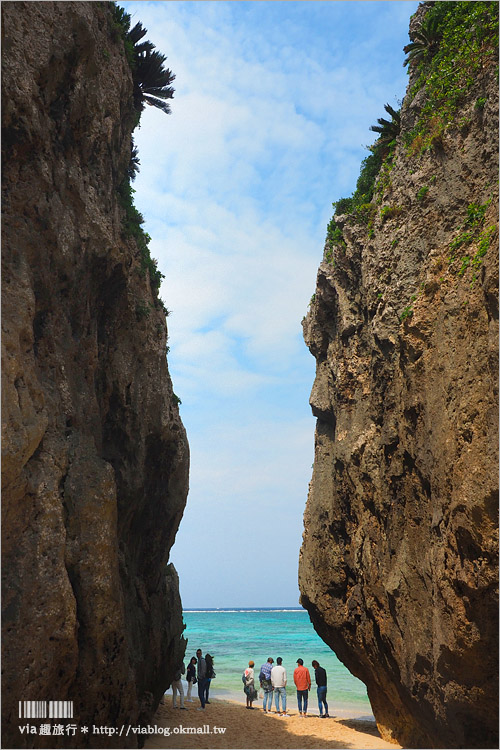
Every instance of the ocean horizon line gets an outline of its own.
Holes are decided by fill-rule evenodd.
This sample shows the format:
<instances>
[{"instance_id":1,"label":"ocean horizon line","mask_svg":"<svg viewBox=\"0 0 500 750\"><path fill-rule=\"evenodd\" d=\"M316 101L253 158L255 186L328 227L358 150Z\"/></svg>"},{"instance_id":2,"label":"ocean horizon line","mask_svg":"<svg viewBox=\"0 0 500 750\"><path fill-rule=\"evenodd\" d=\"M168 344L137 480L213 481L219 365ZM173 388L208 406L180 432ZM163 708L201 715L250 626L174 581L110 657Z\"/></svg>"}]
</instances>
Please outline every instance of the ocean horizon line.
<instances>
[{"instance_id":1,"label":"ocean horizon line","mask_svg":"<svg viewBox=\"0 0 500 750\"><path fill-rule=\"evenodd\" d=\"M240 613L249 612L306 612L306 609L296 605L295 606L283 607L261 607L257 606L243 607L204 607L200 608L190 607L183 607L183 612L188 613L199 613L208 612L212 613L221 612L236 612Z\"/></svg>"}]
</instances>

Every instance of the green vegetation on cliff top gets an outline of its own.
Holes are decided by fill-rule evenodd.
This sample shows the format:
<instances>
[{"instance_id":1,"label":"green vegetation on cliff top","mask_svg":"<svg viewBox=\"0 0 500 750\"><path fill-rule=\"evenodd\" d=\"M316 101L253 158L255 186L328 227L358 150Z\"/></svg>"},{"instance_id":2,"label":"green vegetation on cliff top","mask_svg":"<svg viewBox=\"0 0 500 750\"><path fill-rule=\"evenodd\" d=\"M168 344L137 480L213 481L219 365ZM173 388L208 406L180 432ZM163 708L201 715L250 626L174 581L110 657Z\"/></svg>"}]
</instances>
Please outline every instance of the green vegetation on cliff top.
<instances>
[{"instance_id":1,"label":"green vegetation on cliff top","mask_svg":"<svg viewBox=\"0 0 500 750\"><path fill-rule=\"evenodd\" d=\"M147 31L139 21L131 30L131 16L113 1L108 4L111 12L111 27L114 35L122 39L126 58L132 72L134 105L136 116L134 128L139 124L140 116L145 104L154 106L167 114L171 113L169 103L165 100L173 98L174 90L171 84L176 76L163 66L167 58L155 49L155 45L149 41L142 41ZM143 228L144 218L134 205L133 198L134 190L131 185L139 168L138 152L132 138L130 159L126 172L118 187L118 200L124 212L123 231L126 236L135 238L141 257L141 275L148 273L152 290L157 293L164 275L159 271L156 260L151 257L149 248L150 236Z\"/></svg>"},{"instance_id":2,"label":"green vegetation on cliff top","mask_svg":"<svg viewBox=\"0 0 500 750\"><path fill-rule=\"evenodd\" d=\"M415 155L430 147L453 121L459 107L464 101L468 91L476 81L479 72L497 61L498 49L498 2L449 2L436 2L427 12L424 21L435 29L436 43L426 53L409 63L415 65L418 76L409 93L412 100L420 90L425 89L425 101L414 129L405 136L405 142Z\"/></svg>"},{"instance_id":3,"label":"green vegetation on cliff top","mask_svg":"<svg viewBox=\"0 0 500 750\"><path fill-rule=\"evenodd\" d=\"M498 53L498 4L494 2L444 2L436 2L427 11L419 28L414 32L413 39L403 50L408 54L403 65L408 65L415 81L408 95L413 99L420 90L425 89L424 102L417 121L412 131L405 133L403 139L410 154L416 156L438 145L444 131L452 124L457 111L480 71L496 62ZM369 149L371 153L363 160L355 191L350 198L342 198L333 203L334 213L327 230L327 240L330 246L327 255L327 260L333 260L332 245L345 246L341 227L335 218L343 214L350 214L350 219L366 225L370 236L375 210L373 203L374 195L381 197L382 189L388 181L394 158L399 127L399 113L385 104L385 109L391 116L391 121L379 119L379 125L370 128L381 135ZM483 109L486 100L484 96L477 99L476 106Z\"/></svg>"}]
</instances>

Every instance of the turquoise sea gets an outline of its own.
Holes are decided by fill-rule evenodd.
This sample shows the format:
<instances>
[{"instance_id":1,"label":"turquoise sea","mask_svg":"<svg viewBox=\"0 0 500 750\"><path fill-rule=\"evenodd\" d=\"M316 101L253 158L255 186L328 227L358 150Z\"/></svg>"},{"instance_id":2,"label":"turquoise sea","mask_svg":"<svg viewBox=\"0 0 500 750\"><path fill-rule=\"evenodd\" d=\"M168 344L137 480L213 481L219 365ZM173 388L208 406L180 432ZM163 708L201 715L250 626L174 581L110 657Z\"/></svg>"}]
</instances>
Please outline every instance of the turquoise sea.
<instances>
[{"instance_id":1,"label":"turquoise sea","mask_svg":"<svg viewBox=\"0 0 500 750\"><path fill-rule=\"evenodd\" d=\"M311 660L315 659L327 670L329 711L332 716L374 718L364 684L352 675L316 633L304 609L282 609L257 608L243 609L184 610L185 636L188 641L185 662L186 666L199 647L204 655L208 652L213 656L216 678L212 680L210 691L213 696L245 702L241 676L251 658L255 663L256 679L261 665L271 656L275 659L281 655L288 676L287 699L290 709L297 710L297 704L293 676L297 658L301 657L311 673L312 685L309 702L309 713L318 713L314 676ZM196 685L192 693L196 700L194 705L198 705Z\"/></svg>"}]
</instances>

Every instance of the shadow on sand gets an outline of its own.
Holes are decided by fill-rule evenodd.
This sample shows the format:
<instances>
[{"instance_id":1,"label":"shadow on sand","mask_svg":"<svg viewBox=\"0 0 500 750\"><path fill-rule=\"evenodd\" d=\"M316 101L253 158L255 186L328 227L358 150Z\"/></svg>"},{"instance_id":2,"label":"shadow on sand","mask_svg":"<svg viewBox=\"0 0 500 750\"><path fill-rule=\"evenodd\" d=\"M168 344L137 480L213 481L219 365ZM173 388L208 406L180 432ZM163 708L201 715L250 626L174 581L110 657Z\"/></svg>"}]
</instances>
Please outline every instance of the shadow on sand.
<instances>
[{"instance_id":1,"label":"shadow on sand","mask_svg":"<svg viewBox=\"0 0 500 750\"><path fill-rule=\"evenodd\" d=\"M375 737L380 738L380 734L377 728L375 721L361 718L357 719L337 719L338 723L355 731L361 732L365 734L369 734Z\"/></svg>"},{"instance_id":2,"label":"shadow on sand","mask_svg":"<svg viewBox=\"0 0 500 750\"><path fill-rule=\"evenodd\" d=\"M199 750L241 750L245 748L259 750L340 750L356 750L372 748L371 737L379 737L375 722L360 720L334 720L326 721L312 716L302 720L296 712L289 718L280 718L273 716L265 716L258 705L250 712L243 705L216 699L203 711L196 710L198 702L187 704L188 710L184 711L172 707L171 699L169 695L158 710L152 724L160 730L166 730L165 734L156 733L147 737L145 747L149 750L193 748Z\"/></svg>"}]
</instances>

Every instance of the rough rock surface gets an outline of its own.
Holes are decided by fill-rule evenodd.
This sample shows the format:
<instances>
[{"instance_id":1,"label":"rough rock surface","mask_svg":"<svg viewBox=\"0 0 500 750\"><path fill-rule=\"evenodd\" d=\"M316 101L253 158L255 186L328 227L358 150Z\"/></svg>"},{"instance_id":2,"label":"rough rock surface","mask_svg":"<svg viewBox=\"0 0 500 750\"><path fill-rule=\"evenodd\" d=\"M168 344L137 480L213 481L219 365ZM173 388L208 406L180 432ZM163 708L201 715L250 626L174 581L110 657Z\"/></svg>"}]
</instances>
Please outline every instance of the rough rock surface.
<instances>
[{"instance_id":1,"label":"rough rock surface","mask_svg":"<svg viewBox=\"0 0 500 750\"><path fill-rule=\"evenodd\" d=\"M128 165L134 116L131 73L107 3L14 2L3 4L3 97L2 387L3 717L3 747L58 747L58 737L21 737L18 730L18 700L74 700L76 723L115 726L148 721L159 701L185 648L177 575L167 559L185 506L188 483L188 445L167 368L165 317L134 240L123 235L123 214L115 193ZM96 736L86 740L93 747L134 747L138 740ZM61 739L61 746L85 746L84 736Z\"/></svg>"},{"instance_id":2,"label":"rough rock surface","mask_svg":"<svg viewBox=\"0 0 500 750\"><path fill-rule=\"evenodd\" d=\"M300 596L318 633L355 675L365 682L381 735L409 747L498 747L498 568L497 379L498 315L497 228L476 275L470 266L460 275L460 257L450 264L450 244L460 232L470 203L483 204L492 197L483 226L497 225L498 123L497 83L493 65L478 77L454 127L445 132L441 148L413 157L401 146L370 237L366 228L344 220L345 251L337 248L333 264L327 260L329 247L319 268L316 293L303 324L306 342L317 361L317 373L311 396L311 407L317 419L314 468L304 519L305 529L299 567ZM402 133L412 128L418 102L405 99L402 111ZM383 220L380 209L397 205L402 210ZM483 109L473 106L479 96L487 98ZM416 195L423 185L429 188L423 198Z\"/></svg>"}]
</instances>

